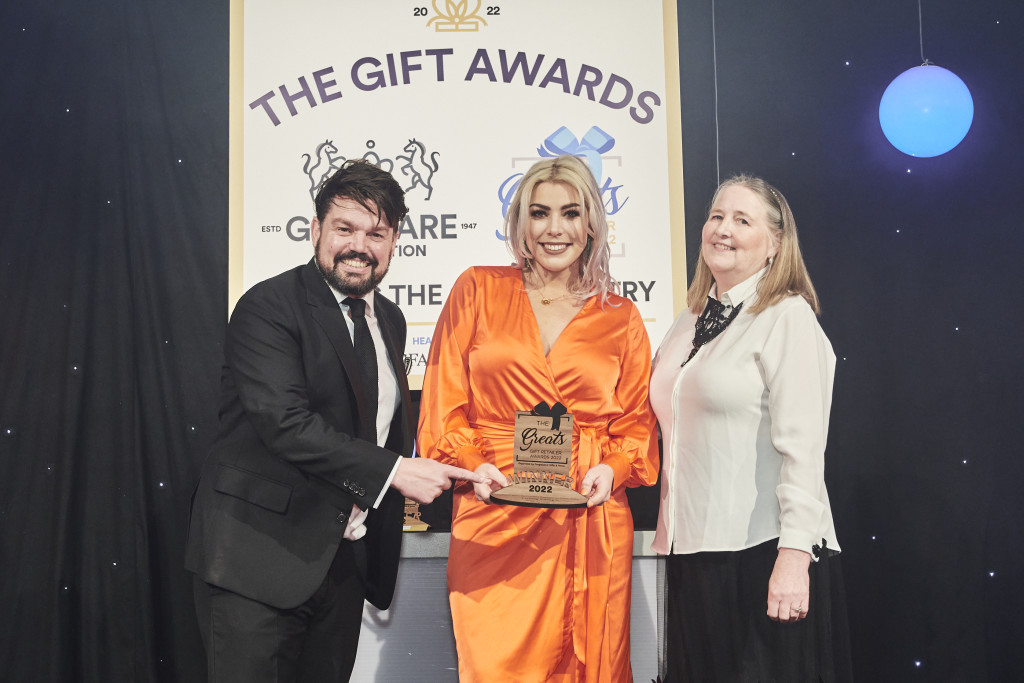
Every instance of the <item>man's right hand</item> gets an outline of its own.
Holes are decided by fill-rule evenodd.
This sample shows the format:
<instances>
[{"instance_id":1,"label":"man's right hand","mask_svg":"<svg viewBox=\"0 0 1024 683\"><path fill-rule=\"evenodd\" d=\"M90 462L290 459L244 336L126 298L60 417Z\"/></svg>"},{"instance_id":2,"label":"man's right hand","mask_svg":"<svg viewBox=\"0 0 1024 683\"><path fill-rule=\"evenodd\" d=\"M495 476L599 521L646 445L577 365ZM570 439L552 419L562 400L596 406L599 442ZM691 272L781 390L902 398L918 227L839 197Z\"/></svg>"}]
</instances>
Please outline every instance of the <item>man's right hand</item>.
<instances>
[{"instance_id":1,"label":"man's right hand","mask_svg":"<svg viewBox=\"0 0 1024 683\"><path fill-rule=\"evenodd\" d=\"M423 458L401 458L391 486L408 498L422 504L430 503L451 486L451 480L463 480L478 484L487 483L487 478L462 468Z\"/></svg>"}]
</instances>

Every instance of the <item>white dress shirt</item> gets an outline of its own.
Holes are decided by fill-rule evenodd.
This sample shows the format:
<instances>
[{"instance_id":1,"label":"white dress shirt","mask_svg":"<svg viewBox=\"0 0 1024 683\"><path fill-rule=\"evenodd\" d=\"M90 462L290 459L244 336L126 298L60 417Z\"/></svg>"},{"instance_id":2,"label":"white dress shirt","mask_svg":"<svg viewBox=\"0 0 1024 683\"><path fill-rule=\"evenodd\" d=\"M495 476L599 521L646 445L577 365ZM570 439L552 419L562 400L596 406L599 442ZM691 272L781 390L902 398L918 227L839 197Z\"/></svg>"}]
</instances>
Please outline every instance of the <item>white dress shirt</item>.
<instances>
[{"instance_id":1,"label":"white dress shirt","mask_svg":"<svg viewBox=\"0 0 1024 683\"><path fill-rule=\"evenodd\" d=\"M719 300L727 306L744 305L739 314L723 332L701 348L684 367L680 367L692 349L696 316L687 309L672 325L656 356L649 397L662 431L664 453L659 518L652 550L660 554L742 550L778 537L778 546L810 552L825 539L830 550L839 551L824 479L824 458L836 357L810 306L801 296L791 296L755 315L749 313L757 299L756 286L765 269L723 294Z\"/></svg>"},{"instance_id":2,"label":"white dress shirt","mask_svg":"<svg viewBox=\"0 0 1024 683\"><path fill-rule=\"evenodd\" d=\"M375 349L378 372L378 405L376 422L377 432L377 445L384 448L389 435L392 419L400 403L400 396L395 368L391 364L374 310L374 291L358 298L365 300L365 316ZM368 512L354 504L343 536L350 540L357 540L366 534L365 520ZM349 307L341 302L348 296L331 287L331 290L342 309L350 337L354 344L354 322L349 314ZM401 459L397 459L393 468L373 507L377 508L382 500L396 473Z\"/></svg>"}]
</instances>

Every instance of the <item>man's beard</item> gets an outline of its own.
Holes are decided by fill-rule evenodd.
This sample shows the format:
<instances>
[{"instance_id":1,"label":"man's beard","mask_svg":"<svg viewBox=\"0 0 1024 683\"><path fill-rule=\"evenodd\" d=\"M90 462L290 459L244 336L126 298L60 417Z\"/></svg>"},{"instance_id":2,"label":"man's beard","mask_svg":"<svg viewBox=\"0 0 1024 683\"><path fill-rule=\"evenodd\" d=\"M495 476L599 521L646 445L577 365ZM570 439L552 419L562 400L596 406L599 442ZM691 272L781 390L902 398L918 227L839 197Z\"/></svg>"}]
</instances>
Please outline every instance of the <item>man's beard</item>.
<instances>
[{"instance_id":1,"label":"man's beard","mask_svg":"<svg viewBox=\"0 0 1024 683\"><path fill-rule=\"evenodd\" d=\"M368 254L353 251L349 251L335 256L329 269L323 261L319 253L319 245L317 245L317 256L315 260L322 275L331 286L342 294L361 297L374 290L381 283L388 271L388 264L378 271L379 262ZM359 259L370 264L369 271L363 280L356 280L353 275L344 277L338 273L336 267L341 261L348 259Z\"/></svg>"}]
</instances>

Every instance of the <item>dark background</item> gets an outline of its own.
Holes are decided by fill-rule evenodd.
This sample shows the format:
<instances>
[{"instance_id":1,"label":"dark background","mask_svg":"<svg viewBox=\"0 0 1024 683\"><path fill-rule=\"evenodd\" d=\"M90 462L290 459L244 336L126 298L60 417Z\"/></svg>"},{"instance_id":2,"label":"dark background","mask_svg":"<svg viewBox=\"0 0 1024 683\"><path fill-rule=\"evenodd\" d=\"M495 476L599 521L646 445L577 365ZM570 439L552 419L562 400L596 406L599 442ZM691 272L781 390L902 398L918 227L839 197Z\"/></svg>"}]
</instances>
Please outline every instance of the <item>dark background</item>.
<instances>
[{"instance_id":1,"label":"dark background","mask_svg":"<svg viewBox=\"0 0 1024 683\"><path fill-rule=\"evenodd\" d=\"M1021 261L1024 251L1021 211L1024 4L1016 0L923 0L925 57L961 76L975 97L975 121L965 141L943 157L913 160L888 145L877 122L877 103L889 81L920 62L917 3L912 0L717 1L712 21L712 0L679 1L688 251L695 255L704 210L719 176L745 171L764 176L786 193L797 218L805 256L823 303L822 323L839 357L828 456L828 478L847 580L856 676L859 681L1004 681L1024 679L1024 559L1019 494L1022 477ZM227 303L228 1L16 0L0 4L0 627L0 681L200 681L204 666L182 560L187 503L206 447L215 434L218 374ZM344 33L345 27L319 27L311 17L310 32ZM550 29L552 40L572 39L571 29ZM717 68L719 149L716 156L715 78Z\"/></svg>"}]
</instances>

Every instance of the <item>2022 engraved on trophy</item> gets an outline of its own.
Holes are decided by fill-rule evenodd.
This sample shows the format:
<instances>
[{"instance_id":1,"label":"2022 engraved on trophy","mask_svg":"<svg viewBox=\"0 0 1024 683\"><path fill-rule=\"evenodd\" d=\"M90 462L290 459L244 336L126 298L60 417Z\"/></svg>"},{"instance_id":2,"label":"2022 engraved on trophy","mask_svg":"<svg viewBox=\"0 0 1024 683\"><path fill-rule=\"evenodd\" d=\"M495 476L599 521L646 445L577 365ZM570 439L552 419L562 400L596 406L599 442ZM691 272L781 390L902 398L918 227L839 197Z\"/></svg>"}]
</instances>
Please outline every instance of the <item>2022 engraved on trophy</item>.
<instances>
[{"instance_id":1,"label":"2022 engraved on trophy","mask_svg":"<svg viewBox=\"0 0 1024 683\"><path fill-rule=\"evenodd\" d=\"M500 503L528 507L571 508L586 507L588 499L573 488L574 480L570 474L572 447L572 414L567 412L563 404L557 403L550 407L543 401L531 411L517 411L515 419L514 472L509 486L491 493L491 500Z\"/></svg>"}]
</instances>

